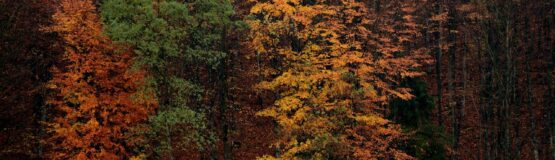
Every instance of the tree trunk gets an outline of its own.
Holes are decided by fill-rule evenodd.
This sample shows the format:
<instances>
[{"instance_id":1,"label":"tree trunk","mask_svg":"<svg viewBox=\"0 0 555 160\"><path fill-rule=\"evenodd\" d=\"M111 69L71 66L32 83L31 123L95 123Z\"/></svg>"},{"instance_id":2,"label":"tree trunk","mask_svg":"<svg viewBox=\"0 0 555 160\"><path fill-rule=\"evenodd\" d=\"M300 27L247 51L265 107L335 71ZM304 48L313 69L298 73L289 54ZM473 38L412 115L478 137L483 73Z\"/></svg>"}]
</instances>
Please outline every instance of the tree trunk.
<instances>
[{"instance_id":1,"label":"tree trunk","mask_svg":"<svg viewBox=\"0 0 555 160\"><path fill-rule=\"evenodd\" d=\"M171 126L167 124L166 125L166 138L167 144L166 144L168 148L167 151L167 156L170 160L174 160L173 147L171 134L172 136L171 131L172 133L171 128Z\"/></svg>"},{"instance_id":2,"label":"tree trunk","mask_svg":"<svg viewBox=\"0 0 555 160\"><path fill-rule=\"evenodd\" d=\"M512 91L511 88L512 79L511 75L512 67L512 59L510 41L510 34L511 30L509 17L507 15L505 23L505 58L506 64L505 68L503 89L504 91L502 111L500 112L502 117L500 123L502 123L501 128L502 139L501 144L503 156L502 159L509 159L510 149L511 144L510 133L510 118L509 120L510 112L510 96ZM507 7L510 5L506 3ZM506 2L509 3L511 2Z\"/></svg>"},{"instance_id":3,"label":"tree trunk","mask_svg":"<svg viewBox=\"0 0 555 160\"><path fill-rule=\"evenodd\" d=\"M532 152L533 154L534 160L539 160L538 143L536 124L537 121L535 116L535 112L532 107L534 101L533 100L534 96L533 95L532 87L531 72L531 68L530 64L531 58L530 59L532 47L532 41L528 39L528 44L530 45L525 53L526 83L526 87L527 97L526 104L529 114L529 122L531 133ZM530 30L531 26L528 25L528 20L526 20L525 25L527 29L526 30L526 35L530 35Z\"/></svg>"},{"instance_id":4,"label":"tree trunk","mask_svg":"<svg viewBox=\"0 0 555 160\"><path fill-rule=\"evenodd\" d=\"M436 71L437 97L437 101L438 113L437 113L439 125L443 128L443 116L442 95L442 88L441 67L441 58L442 54L441 45L441 30L442 26L441 22L437 22L436 25L437 31L434 32L435 48L436 67ZM440 14L441 12L441 5L443 4L438 3L436 7L436 14Z\"/></svg>"},{"instance_id":5,"label":"tree trunk","mask_svg":"<svg viewBox=\"0 0 555 160\"><path fill-rule=\"evenodd\" d=\"M227 63L226 61L230 55L228 47L226 42L227 40L227 27L224 27L222 34L222 52L227 53L229 54L223 59L221 61L219 69L220 93L219 98L220 96L220 115L222 126L222 136L221 136L224 149L224 160L231 160L232 158L232 147L230 143L229 144L228 130L228 126L227 109L227 105L226 103L228 95L227 74Z\"/></svg>"},{"instance_id":6,"label":"tree trunk","mask_svg":"<svg viewBox=\"0 0 555 160\"><path fill-rule=\"evenodd\" d=\"M546 13L542 15L548 15L544 20L545 29L544 30L545 33L543 34L545 38L544 41L545 45L540 42L540 44L538 44L549 48L540 50L548 55L544 58L547 59L545 74L545 80L547 88L546 92L544 98L545 96L544 112L546 112L547 118L546 126L548 142L549 147L547 152L551 158L551 159L555 159L554 128L555 130L555 98L554 96L555 92L553 84L553 72L555 69L555 44L551 36L553 27L553 15L549 14L550 13ZM552 6L551 2L547 2L545 5L548 11ZM545 9L542 9L543 13Z\"/></svg>"},{"instance_id":7,"label":"tree trunk","mask_svg":"<svg viewBox=\"0 0 555 160\"><path fill-rule=\"evenodd\" d=\"M459 150L460 126L459 117L461 101L460 103L458 97L457 92L454 88L454 83L456 79L456 60L457 48L456 40L457 36L455 31L457 26L457 14L454 0L449 2L446 2L448 6L449 11L448 16L448 24L447 22L448 36L447 43L449 44L448 51L449 56L448 67L448 87L449 97L448 106L451 107L452 124L453 144L453 150L456 154L450 158L453 160L456 160L459 155Z\"/></svg>"}]
</instances>

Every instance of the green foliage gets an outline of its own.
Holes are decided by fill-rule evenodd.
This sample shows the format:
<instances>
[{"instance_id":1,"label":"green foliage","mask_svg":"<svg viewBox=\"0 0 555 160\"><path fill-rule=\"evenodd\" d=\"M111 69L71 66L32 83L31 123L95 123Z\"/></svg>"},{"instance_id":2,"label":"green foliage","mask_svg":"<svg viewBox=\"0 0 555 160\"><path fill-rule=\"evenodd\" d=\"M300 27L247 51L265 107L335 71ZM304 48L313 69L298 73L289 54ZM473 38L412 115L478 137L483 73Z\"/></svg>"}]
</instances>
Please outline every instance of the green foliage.
<instances>
[{"instance_id":1,"label":"green foliage","mask_svg":"<svg viewBox=\"0 0 555 160\"><path fill-rule=\"evenodd\" d=\"M222 42L225 41L224 36L228 32L236 29L245 28L242 21L232 20L231 17L234 13L232 4L227 0L222 1L214 0L195 0L197 1L190 2L192 21L189 22L190 26L187 31L189 33L186 50L188 57L185 59L189 59L193 62L200 62L207 65L212 69L216 69L227 56L227 51L222 49Z\"/></svg>"},{"instance_id":2,"label":"green foliage","mask_svg":"<svg viewBox=\"0 0 555 160\"><path fill-rule=\"evenodd\" d=\"M406 131L410 131L414 132L408 140L406 145L403 149L405 152L419 159L436 160L442 160L446 159L447 152L446 148L449 144L449 138L446 134L442 128L430 123L429 123L422 126L415 130L404 130Z\"/></svg>"},{"instance_id":3,"label":"green foliage","mask_svg":"<svg viewBox=\"0 0 555 160\"><path fill-rule=\"evenodd\" d=\"M150 132L150 138L160 140L160 146L154 148L154 152L158 155L163 155L164 152L171 151L175 147L179 148L188 147L198 148L199 150L203 150L205 145L211 143L215 139L210 135L202 135L207 132L207 127L204 122L205 120L203 115L186 108L172 108L168 110L160 111L157 115L150 118L150 125L153 132ZM162 137L180 137L179 141L172 142L171 140L156 138L161 136Z\"/></svg>"},{"instance_id":4,"label":"green foliage","mask_svg":"<svg viewBox=\"0 0 555 160\"><path fill-rule=\"evenodd\" d=\"M138 55L138 65L143 65L160 70L164 68L166 58L176 57L179 53L179 41L186 36L185 28L177 26L173 26L172 22L176 22L186 20L189 18L186 6L164 1L160 6L160 13L154 10L153 5L151 0L109 0L104 2L101 8L101 13L105 28L105 32L115 41L129 44L135 47Z\"/></svg>"},{"instance_id":5,"label":"green foliage","mask_svg":"<svg viewBox=\"0 0 555 160\"><path fill-rule=\"evenodd\" d=\"M114 41L134 46L137 56L136 68L146 68L149 72L150 86L157 94L160 106L158 114L150 118L152 133L151 139L161 147L154 149L159 154L169 152L175 147L186 147L181 144L197 144L193 148L201 149L214 140L213 135L206 127L207 121L202 114L210 109L203 109L200 100L204 97L203 92L204 88L198 80L191 77L198 77L198 73L184 73L187 71L205 67L209 70L217 70L227 57L226 51L222 49L222 43L227 32L236 29L244 27L243 23L230 19L234 13L232 4L226 0L196 0L184 2L172 0L157 2L150 0L108 0L103 2L101 8L105 31ZM177 142L171 142L171 136L179 136L181 141ZM187 131L179 130L184 127Z\"/></svg>"},{"instance_id":6,"label":"green foliage","mask_svg":"<svg viewBox=\"0 0 555 160\"><path fill-rule=\"evenodd\" d=\"M178 58L187 63L201 63L216 66L219 60L225 58L226 54L220 50L218 45L222 40L222 36L226 29L240 28L244 28L244 22L231 20L231 16L234 14L233 7L229 1L205 0L198 0L186 3L174 1L163 1L156 5L153 4L152 0L106 0L101 7L103 21L105 24L105 32L115 41L131 44L136 47L136 51L139 56L139 66L146 65L151 68L153 73L164 71L167 67L169 60L173 58Z\"/></svg>"},{"instance_id":7,"label":"green foliage","mask_svg":"<svg viewBox=\"0 0 555 160\"><path fill-rule=\"evenodd\" d=\"M428 95L425 83L421 79L417 78L409 78L402 82L400 86L411 88L414 98L408 101L399 99L395 99L390 102L391 111L392 113L391 118L405 127L413 128L417 128L427 123L431 123L429 118L434 107L433 101L432 97Z\"/></svg>"},{"instance_id":8,"label":"green foliage","mask_svg":"<svg viewBox=\"0 0 555 160\"><path fill-rule=\"evenodd\" d=\"M104 2L101 8L102 12L102 18L105 25L105 31L114 41L130 45L134 47L137 55L137 63L135 64L137 68L146 67L150 74L151 86L156 92L159 100L160 108L158 112L155 116L150 118L150 123L152 131L151 141L157 141L159 147L154 150L158 153L167 151L171 151L171 134L182 133L172 129L176 126L183 125L193 127L192 131L200 131L205 123L200 115L187 107L187 103L191 100L198 100L201 92L200 86L194 84L187 80L176 75L171 75L168 71L172 69L171 60L184 57L183 42L187 37L187 25L191 18L189 15L188 5L174 1L168 1L162 2L156 5L150 0L109 0ZM199 137L199 132L186 132L187 134L182 137L187 140L195 141L199 144L205 140Z\"/></svg>"},{"instance_id":9,"label":"green foliage","mask_svg":"<svg viewBox=\"0 0 555 160\"><path fill-rule=\"evenodd\" d=\"M402 125L404 132L410 133L411 137L408 139L406 145L402 148L405 152L416 158L421 159L441 160L446 158L446 150L445 146L447 146L449 142L449 138L441 127L439 127L432 123L430 119L434 105L432 97L427 92L426 83L419 78L409 78L401 83L401 86L411 88L414 98L410 100L393 99L390 103L390 108L392 113L389 118Z\"/></svg>"}]
</instances>

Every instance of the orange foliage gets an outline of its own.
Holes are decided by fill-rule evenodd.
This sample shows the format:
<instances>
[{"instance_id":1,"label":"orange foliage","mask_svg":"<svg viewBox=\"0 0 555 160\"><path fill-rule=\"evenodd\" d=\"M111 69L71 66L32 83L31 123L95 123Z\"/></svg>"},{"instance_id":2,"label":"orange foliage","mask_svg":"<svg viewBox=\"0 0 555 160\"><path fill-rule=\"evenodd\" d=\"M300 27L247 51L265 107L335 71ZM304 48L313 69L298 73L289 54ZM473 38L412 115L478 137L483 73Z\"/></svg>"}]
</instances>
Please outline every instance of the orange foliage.
<instances>
[{"instance_id":1,"label":"orange foliage","mask_svg":"<svg viewBox=\"0 0 555 160\"><path fill-rule=\"evenodd\" d=\"M121 159L132 156L132 148L140 137L133 136L130 130L138 124L147 120L149 114L155 108L156 104L151 94L140 92L140 83L144 81L144 73L139 71L130 71L131 61L131 51L122 47L114 47L108 39L102 35L102 29L95 8L90 0L62 0L60 7L53 17L55 24L46 30L58 33L63 38L65 51L64 58L65 66L52 68L53 78L47 86L53 90L48 102L56 110L53 120L47 124L50 128L51 135L47 140L50 150L48 157L54 159Z\"/></svg>"}]
</instances>

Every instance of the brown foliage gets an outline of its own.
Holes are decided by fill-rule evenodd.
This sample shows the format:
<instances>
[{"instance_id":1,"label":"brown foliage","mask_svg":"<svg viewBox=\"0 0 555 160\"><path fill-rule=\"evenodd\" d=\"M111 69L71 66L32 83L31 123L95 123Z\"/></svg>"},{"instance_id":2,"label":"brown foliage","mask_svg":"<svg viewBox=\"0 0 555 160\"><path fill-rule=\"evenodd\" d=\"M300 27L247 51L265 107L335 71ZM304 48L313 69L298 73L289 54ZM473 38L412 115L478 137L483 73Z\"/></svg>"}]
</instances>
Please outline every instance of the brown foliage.
<instances>
[{"instance_id":1,"label":"brown foliage","mask_svg":"<svg viewBox=\"0 0 555 160\"><path fill-rule=\"evenodd\" d=\"M50 18L54 11L54 0L0 0L0 146L0 159L11 158L34 158L40 156L40 147L39 142L41 134L41 128L39 122L44 116L44 112L43 108L44 102L43 93L46 91L44 85L50 77L48 69L55 61L60 52L58 47L51 45L58 41L57 37L50 33L45 33L40 30L41 27L50 24Z\"/></svg>"}]
</instances>

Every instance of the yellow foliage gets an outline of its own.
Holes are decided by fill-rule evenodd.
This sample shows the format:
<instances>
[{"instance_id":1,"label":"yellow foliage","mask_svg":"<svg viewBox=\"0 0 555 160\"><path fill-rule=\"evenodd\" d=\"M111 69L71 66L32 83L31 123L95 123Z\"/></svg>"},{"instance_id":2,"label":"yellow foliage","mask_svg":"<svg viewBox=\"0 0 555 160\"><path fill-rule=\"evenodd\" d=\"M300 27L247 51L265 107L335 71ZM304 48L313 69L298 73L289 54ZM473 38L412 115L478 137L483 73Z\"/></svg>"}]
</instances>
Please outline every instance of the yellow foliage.
<instances>
[{"instance_id":1,"label":"yellow foliage","mask_svg":"<svg viewBox=\"0 0 555 160\"><path fill-rule=\"evenodd\" d=\"M264 157L257 157L256 160L282 160L280 158L276 158L272 156L266 155L262 156Z\"/></svg>"},{"instance_id":2,"label":"yellow foliage","mask_svg":"<svg viewBox=\"0 0 555 160\"><path fill-rule=\"evenodd\" d=\"M146 159L146 155L144 154L139 154L139 155L131 157L129 160L145 160Z\"/></svg>"},{"instance_id":3,"label":"yellow foliage","mask_svg":"<svg viewBox=\"0 0 555 160\"><path fill-rule=\"evenodd\" d=\"M394 87L400 82L399 78L420 76L421 72L412 71L421 66L418 62L427 59L427 56L422 56L423 50L408 50L403 43L414 41L415 37L419 37L418 25L413 20L417 18L412 14L415 10L413 2L390 1L389 7L397 7L398 12L386 12L378 18L364 2L345 0L332 1L328 0L319 0L312 4L302 3L298 0L252 0L256 3L251 10L251 14L256 15L257 19L248 21L252 28L251 35L251 46L258 54L262 53L266 60L274 59L275 68L266 68L270 70L279 70L268 75L269 79L259 84L257 88L274 92L279 96L272 106L258 113L258 115L272 117L280 126L280 138L277 143L283 152L283 159L297 159L296 152L310 154L312 159L324 157L350 157L354 159L374 159L392 156L399 152L387 152L389 144L401 136L400 130L375 111L376 107L387 103L390 97L398 97L404 99L413 98L408 89ZM334 153L326 153L327 144L334 142L341 146L352 146L352 148L342 148L349 151ZM360 138L356 140L348 140L334 141L349 136ZM394 19L399 14L402 18L399 22ZM383 35L399 35L396 39ZM382 133L389 137L384 139ZM367 154L372 158L361 156ZM266 156L258 159L267 158L274 158ZM392 3L408 3L402 5ZM354 120L359 123L351 124Z\"/></svg>"},{"instance_id":4,"label":"yellow foliage","mask_svg":"<svg viewBox=\"0 0 555 160\"><path fill-rule=\"evenodd\" d=\"M371 126L376 126L385 125L389 123L389 121L383 118L376 115L365 115L361 116L354 116L353 118L357 121L365 124Z\"/></svg>"}]
</instances>

